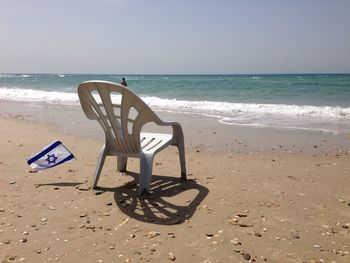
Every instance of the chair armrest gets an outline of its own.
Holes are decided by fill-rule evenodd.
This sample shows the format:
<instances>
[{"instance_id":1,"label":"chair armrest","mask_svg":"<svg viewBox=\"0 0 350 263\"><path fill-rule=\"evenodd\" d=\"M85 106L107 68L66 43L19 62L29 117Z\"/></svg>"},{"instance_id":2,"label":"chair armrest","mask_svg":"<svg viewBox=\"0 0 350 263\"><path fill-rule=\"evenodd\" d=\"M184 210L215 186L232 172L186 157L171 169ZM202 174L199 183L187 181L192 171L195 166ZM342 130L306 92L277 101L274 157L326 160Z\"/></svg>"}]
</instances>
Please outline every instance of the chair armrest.
<instances>
[{"instance_id":1,"label":"chair armrest","mask_svg":"<svg viewBox=\"0 0 350 263\"><path fill-rule=\"evenodd\" d=\"M172 126L173 132L173 141L176 145L177 144L179 140L183 140L183 132L182 127L180 123L176 122L163 121L159 119L156 123L157 125L162 126Z\"/></svg>"}]
</instances>

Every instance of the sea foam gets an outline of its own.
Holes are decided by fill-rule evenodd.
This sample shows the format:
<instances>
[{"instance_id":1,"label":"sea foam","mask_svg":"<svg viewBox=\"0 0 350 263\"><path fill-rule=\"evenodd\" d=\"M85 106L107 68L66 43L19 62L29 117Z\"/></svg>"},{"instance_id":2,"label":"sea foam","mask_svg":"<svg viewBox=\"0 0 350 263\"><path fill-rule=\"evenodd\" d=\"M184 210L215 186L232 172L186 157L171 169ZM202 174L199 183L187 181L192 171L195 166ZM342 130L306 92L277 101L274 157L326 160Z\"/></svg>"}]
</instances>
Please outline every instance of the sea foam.
<instances>
[{"instance_id":1,"label":"sea foam","mask_svg":"<svg viewBox=\"0 0 350 263\"><path fill-rule=\"evenodd\" d=\"M29 89L9 88L3 87L5 88L0 88L0 99L10 100L17 101L25 101L44 102L56 104L68 105L78 103L79 99L77 94L73 93L60 92L48 91L44 91Z\"/></svg>"},{"instance_id":2,"label":"sea foam","mask_svg":"<svg viewBox=\"0 0 350 263\"><path fill-rule=\"evenodd\" d=\"M143 98L146 103L159 109L178 110L184 112L188 112L221 115L225 116L240 115L244 118L243 113L248 114L252 114L256 116L269 114L273 115L296 116L330 118L350 118L350 108L347 108L328 106L292 105L282 104L267 104L245 103L216 102L210 101L190 101L171 99L164 99L156 97L145 97Z\"/></svg>"},{"instance_id":3,"label":"sea foam","mask_svg":"<svg viewBox=\"0 0 350 263\"><path fill-rule=\"evenodd\" d=\"M350 119L350 108L334 106L289 105L285 104L268 104L246 103L219 102L215 101L192 101L172 99L167 99L149 96L145 96L141 98L153 108L157 110L161 110L186 113L221 116L224 117L234 117L238 120L246 120L262 116L275 115L288 117L305 117L331 119ZM66 105L79 104L79 99L76 93L44 91L30 89L8 88L0 88L0 99L19 101L32 101Z\"/></svg>"}]
</instances>

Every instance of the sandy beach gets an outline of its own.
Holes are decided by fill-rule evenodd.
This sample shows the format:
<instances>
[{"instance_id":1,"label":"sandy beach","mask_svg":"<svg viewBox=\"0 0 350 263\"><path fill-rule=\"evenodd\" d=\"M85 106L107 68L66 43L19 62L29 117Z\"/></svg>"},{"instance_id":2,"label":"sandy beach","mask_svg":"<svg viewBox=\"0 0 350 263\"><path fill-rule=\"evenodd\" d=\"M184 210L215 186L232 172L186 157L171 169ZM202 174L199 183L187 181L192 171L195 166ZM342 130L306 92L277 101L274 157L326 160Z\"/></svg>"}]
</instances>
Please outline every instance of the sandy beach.
<instances>
[{"instance_id":1,"label":"sandy beach","mask_svg":"<svg viewBox=\"0 0 350 263\"><path fill-rule=\"evenodd\" d=\"M25 111L15 103L11 103L13 110L6 106L6 112L2 111L0 122L1 127L0 176L1 197L0 202L0 259L5 262L225 262L350 262L350 243L349 232L350 198L349 183L350 167L349 138L345 136L295 133L284 131L275 132L276 136L271 139L271 130L259 129L225 128L197 120L197 126L182 116L186 139L186 158L188 173L188 182L182 182L176 148L172 147L158 154L154 162L151 195L143 198L137 197L139 163L138 159L130 159L126 173L116 172L116 157L107 157L97 191L90 188L99 150L103 143L102 135L97 126L84 126L91 123L79 115L74 118L74 110L60 112L62 116L70 114L69 121L54 124L50 118L50 107L45 107L45 114L40 115L40 110ZM26 163L28 157L56 139L60 140L73 152L77 159L49 170L33 173Z\"/></svg>"},{"instance_id":2,"label":"sandy beach","mask_svg":"<svg viewBox=\"0 0 350 263\"><path fill-rule=\"evenodd\" d=\"M145 263L350 263L350 1L88 1L0 1L0 263ZM140 159L128 157L125 171L124 159L119 159L119 172L117 156L104 156L122 152L123 156L136 156L142 158L142 177L140 189ZM28 164L36 158L48 169L38 171ZM138 148L138 132L159 133L163 135L143 134ZM168 143L178 145L181 153L181 169L178 148L171 146L164 148ZM63 154L59 140L71 153ZM183 136L187 179L184 174ZM153 170L150 184L149 175L151 160ZM180 122L183 133L177 126L170 122ZM89 120L97 116L106 120Z\"/></svg>"}]
</instances>

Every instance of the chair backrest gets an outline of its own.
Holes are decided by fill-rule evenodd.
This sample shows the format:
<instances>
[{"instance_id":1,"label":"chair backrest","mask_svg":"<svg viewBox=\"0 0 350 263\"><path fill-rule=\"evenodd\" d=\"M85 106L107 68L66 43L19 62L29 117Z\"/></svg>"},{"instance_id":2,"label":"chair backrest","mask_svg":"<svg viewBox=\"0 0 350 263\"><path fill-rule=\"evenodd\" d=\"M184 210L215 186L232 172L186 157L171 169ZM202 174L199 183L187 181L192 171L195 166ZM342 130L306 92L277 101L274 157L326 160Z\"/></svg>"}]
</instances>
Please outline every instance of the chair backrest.
<instances>
[{"instance_id":1,"label":"chair backrest","mask_svg":"<svg viewBox=\"0 0 350 263\"><path fill-rule=\"evenodd\" d=\"M112 82L102 81L88 81L81 83L78 87L78 93L81 105L84 112L87 117L98 121L104 130L106 137L106 146L108 150L114 153L119 153L127 155L139 154L140 148L140 134L143 124L154 121L155 122L160 121L158 116L136 95L123 86Z\"/></svg>"}]
</instances>

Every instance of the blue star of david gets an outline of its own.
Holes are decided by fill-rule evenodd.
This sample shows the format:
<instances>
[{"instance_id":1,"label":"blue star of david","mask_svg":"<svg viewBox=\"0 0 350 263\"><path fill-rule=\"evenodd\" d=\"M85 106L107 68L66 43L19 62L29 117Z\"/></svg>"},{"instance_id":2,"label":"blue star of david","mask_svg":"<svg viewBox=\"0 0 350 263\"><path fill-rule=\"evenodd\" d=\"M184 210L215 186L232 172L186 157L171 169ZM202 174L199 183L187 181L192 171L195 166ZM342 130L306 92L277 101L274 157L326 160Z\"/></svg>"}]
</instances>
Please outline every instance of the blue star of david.
<instances>
[{"instance_id":1,"label":"blue star of david","mask_svg":"<svg viewBox=\"0 0 350 263\"><path fill-rule=\"evenodd\" d=\"M46 161L49 163L47 164L52 164L53 163L54 164L58 158L54 155L56 154L49 155L48 153Z\"/></svg>"}]
</instances>

